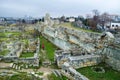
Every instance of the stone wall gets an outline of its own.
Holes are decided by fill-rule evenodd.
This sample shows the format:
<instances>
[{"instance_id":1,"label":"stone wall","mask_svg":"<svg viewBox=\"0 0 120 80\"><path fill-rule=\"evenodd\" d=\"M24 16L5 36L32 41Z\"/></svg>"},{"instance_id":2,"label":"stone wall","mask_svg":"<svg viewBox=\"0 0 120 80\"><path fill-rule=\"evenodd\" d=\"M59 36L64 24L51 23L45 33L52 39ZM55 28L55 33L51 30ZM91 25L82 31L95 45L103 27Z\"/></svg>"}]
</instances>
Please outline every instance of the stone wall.
<instances>
[{"instance_id":1,"label":"stone wall","mask_svg":"<svg viewBox=\"0 0 120 80\"><path fill-rule=\"evenodd\" d=\"M45 38L46 38L54 44L64 50L70 50L76 47L78 47L82 48L81 52L82 50L83 52L83 48L87 52L96 54L109 57L109 59L105 59L105 57L102 57L103 61L104 61L112 67L113 67L113 69L119 70L120 68L120 63L119 65L120 61L118 58L120 58L118 53L120 53L120 50L114 46L113 49L109 48L106 48L109 46L112 44L114 44L114 42L119 42L117 41L118 40L114 41L114 37L111 33L107 32L103 33L90 32L82 30L77 30L69 28L58 26L54 27L46 26L42 28L45 28L41 30L41 32ZM109 49L108 50L104 50L105 48ZM109 53L110 51L110 55ZM116 65L115 63L116 61Z\"/></svg>"},{"instance_id":2,"label":"stone wall","mask_svg":"<svg viewBox=\"0 0 120 80\"><path fill-rule=\"evenodd\" d=\"M102 34L96 33L87 33L83 31L73 30L74 29L69 29L62 27L58 27L54 28L50 27L45 27L43 32L42 32L45 37L57 46L64 50L68 50L71 49L76 46L82 47L87 50L91 52L95 51L94 46L96 45L91 43L94 43L94 39L95 40Z\"/></svg>"},{"instance_id":3,"label":"stone wall","mask_svg":"<svg viewBox=\"0 0 120 80\"><path fill-rule=\"evenodd\" d=\"M67 77L71 80L89 80L89 79L80 73L75 70L74 68L70 67L68 63L64 63L62 66L61 73Z\"/></svg>"},{"instance_id":4,"label":"stone wall","mask_svg":"<svg viewBox=\"0 0 120 80\"><path fill-rule=\"evenodd\" d=\"M102 60L101 61L101 57L102 56L88 53L82 53L76 50L76 52L66 51L59 50L55 52L55 58L54 56L55 61L60 69L63 63L64 65L65 62L70 63L68 64L74 68L79 68L83 67L96 65L100 63Z\"/></svg>"},{"instance_id":5,"label":"stone wall","mask_svg":"<svg viewBox=\"0 0 120 80\"><path fill-rule=\"evenodd\" d=\"M117 49L109 47L107 48L105 48L103 52L105 55L105 60L106 64L110 65L113 69L120 71L120 49Z\"/></svg>"},{"instance_id":6,"label":"stone wall","mask_svg":"<svg viewBox=\"0 0 120 80\"><path fill-rule=\"evenodd\" d=\"M83 55L81 56L72 56L68 58L68 61L70 65L74 68L80 68L90 66L96 65L100 63L101 61L101 56L97 55Z\"/></svg>"},{"instance_id":7,"label":"stone wall","mask_svg":"<svg viewBox=\"0 0 120 80\"><path fill-rule=\"evenodd\" d=\"M23 58L19 58L19 56L22 52L23 49L21 48L23 48L22 45L20 49L16 51L15 56L14 55L12 56L8 56L10 55L6 56L2 56L4 57L0 56L0 60L1 59L6 62L12 62L19 63L23 63L28 64L32 66L39 66L39 57L40 45L40 41L38 37L37 41L38 40L36 47L36 52L35 52L33 57ZM13 54L12 51L11 54ZM17 57L17 55L18 55L18 56Z\"/></svg>"},{"instance_id":8,"label":"stone wall","mask_svg":"<svg viewBox=\"0 0 120 80\"><path fill-rule=\"evenodd\" d=\"M28 64L32 66L39 66L39 58L32 58L34 57L28 58L24 58L12 57L5 57L1 60L4 60L6 62L11 62L20 63L24 63Z\"/></svg>"}]
</instances>

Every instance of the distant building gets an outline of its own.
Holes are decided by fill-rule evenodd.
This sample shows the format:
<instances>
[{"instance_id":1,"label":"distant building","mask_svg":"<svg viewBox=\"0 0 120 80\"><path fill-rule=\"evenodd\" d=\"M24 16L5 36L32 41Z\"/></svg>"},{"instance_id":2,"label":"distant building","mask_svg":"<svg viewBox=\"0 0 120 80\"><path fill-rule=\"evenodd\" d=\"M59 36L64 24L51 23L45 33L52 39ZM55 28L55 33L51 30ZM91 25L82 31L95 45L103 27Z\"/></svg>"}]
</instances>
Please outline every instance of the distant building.
<instances>
[{"instance_id":1,"label":"distant building","mask_svg":"<svg viewBox=\"0 0 120 80\"><path fill-rule=\"evenodd\" d=\"M120 16L118 15L110 15L110 18L113 20L111 21L120 22Z\"/></svg>"},{"instance_id":2,"label":"distant building","mask_svg":"<svg viewBox=\"0 0 120 80\"><path fill-rule=\"evenodd\" d=\"M3 25L5 22L5 18L4 17L0 17L0 25Z\"/></svg>"},{"instance_id":3,"label":"distant building","mask_svg":"<svg viewBox=\"0 0 120 80\"><path fill-rule=\"evenodd\" d=\"M69 18L69 22L74 22L75 20L75 18Z\"/></svg>"},{"instance_id":4,"label":"distant building","mask_svg":"<svg viewBox=\"0 0 120 80\"><path fill-rule=\"evenodd\" d=\"M75 22L75 18L73 17L69 17L71 18L66 18L66 22Z\"/></svg>"},{"instance_id":5,"label":"distant building","mask_svg":"<svg viewBox=\"0 0 120 80\"><path fill-rule=\"evenodd\" d=\"M118 22L112 22L110 25L110 29L120 29L120 23Z\"/></svg>"},{"instance_id":6,"label":"distant building","mask_svg":"<svg viewBox=\"0 0 120 80\"><path fill-rule=\"evenodd\" d=\"M0 18L0 22L5 20L5 18L1 17Z\"/></svg>"}]
</instances>

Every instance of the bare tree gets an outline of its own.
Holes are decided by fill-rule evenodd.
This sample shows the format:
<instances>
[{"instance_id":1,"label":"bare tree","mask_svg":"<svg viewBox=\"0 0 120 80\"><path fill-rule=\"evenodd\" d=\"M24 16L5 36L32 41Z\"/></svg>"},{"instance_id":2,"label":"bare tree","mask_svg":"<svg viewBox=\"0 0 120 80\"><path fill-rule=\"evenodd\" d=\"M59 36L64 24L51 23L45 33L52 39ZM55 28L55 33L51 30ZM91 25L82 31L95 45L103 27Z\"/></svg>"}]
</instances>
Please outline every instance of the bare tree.
<instances>
[{"instance_id":1,"label":"bare tree","mask_svg":"<svg viewBox=\"0 0 120 80\"><path fill-rule=\"evenodd\" d=\"M96 30L97 29L97 25L99 22L99 11L95 9L91 11L93 12L93 18L91 27L92 27L93 30Z\"/></svg>"},{"instance_id":2,"label":"bare tree","mask_svg":"<svg viewBox=\"0 0 120 80\"><path fill-rule=\"evenodd\" d=\"M103 27L105 24L105 23L110 22L111 19L110 18L108 13L106 12L105 12L100 16L100 20Z\"/></svg>"},{"instance_id":3,"label":"bare tree","mask_svg":"<svg viewBox=\"0 0 120 80\"><path fill-rule=\"evenodd\" d=\"M97 9L96 9L92 10L92 11L94 15L95 16L99 16L99 12L100 13Z\"/></svg>"}]
</instances>

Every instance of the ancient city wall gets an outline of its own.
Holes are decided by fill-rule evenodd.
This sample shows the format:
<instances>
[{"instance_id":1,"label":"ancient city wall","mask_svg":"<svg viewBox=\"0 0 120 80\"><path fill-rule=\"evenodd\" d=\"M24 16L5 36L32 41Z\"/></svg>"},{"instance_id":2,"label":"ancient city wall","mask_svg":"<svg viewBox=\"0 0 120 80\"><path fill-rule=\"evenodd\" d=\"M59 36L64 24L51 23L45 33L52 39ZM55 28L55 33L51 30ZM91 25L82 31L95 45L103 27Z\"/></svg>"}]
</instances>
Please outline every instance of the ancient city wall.
<instances>
[{"instance_id":1,"label":"ancient city wall","mask_svg":"<svg viewBox=\"0 0 120 80\"><path fill-rule=\"evenodd\" d=\"M118 70L120 70L120 60L119 57L120 59L119 55L120 51L119 49L115 49L107 48L109 49L104 51L103 49L107 47L105 46L110 46L107 44L111 43L110 41L105 38L106 39L102 38L105 40L103 40L99 38L103 37L101 33L88 32L77 30L70 29L63 27L44 27L43 31L42 32L43 36L53 43L54 44L64 50L69 50L76 47L81 47L87 51L87 52L91 53L95 53L100 55L103 54L107 56L108 57L110 58L106 59L105 58L105 62L115 69ZM98 45L97 47L95 46Z\"/></svg>"},{"instance_id":2,"label":"ancient city wall","mask_svg":"<svg viewBox=\"0 0 120 80\"><path fill-rule=\"evenodd\" d=\"M91 44L94 43L94 41L102 34L96 33L87 33L83 31L73 30L74 29L69 29L62 27L50 28L52 27L45 27L43 32L42 32L45 37L53 43L59 47L64 50L67 50L72 49L72 48L77 46L82 47L87 50L91 52L94 52L95 49L94 48L95 44Z\"/></svg>"}]
</instances>

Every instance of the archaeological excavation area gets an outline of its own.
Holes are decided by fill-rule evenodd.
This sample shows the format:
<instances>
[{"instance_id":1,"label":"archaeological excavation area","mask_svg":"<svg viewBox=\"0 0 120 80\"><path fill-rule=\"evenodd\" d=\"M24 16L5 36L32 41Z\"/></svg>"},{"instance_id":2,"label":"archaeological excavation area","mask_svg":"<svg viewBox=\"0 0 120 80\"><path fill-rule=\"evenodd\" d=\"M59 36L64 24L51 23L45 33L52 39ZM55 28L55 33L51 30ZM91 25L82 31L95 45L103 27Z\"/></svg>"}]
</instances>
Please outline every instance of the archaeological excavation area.
<instances>
[{"instance_id":1,"label":"archaeological excavation area","mask_svg":"<svg viewBox=\"0 0 120 80\"><path fill-rule=\"evenodd\" d=\"M118 39L119 34L113 34L109 32L105 32L101 33L83 29L79 29L74 27L68 27L67 23L59 23L55 20L51 20L49 16L45 16L45 18L44 22L40 22L36 24L31 24L19 26L0 26L0 80L14 80L18 79L19 80L52 80L119 80L120 78L120 43ZM21 79L22 76L25 79Z\"/></svg>"}]
</instances>

